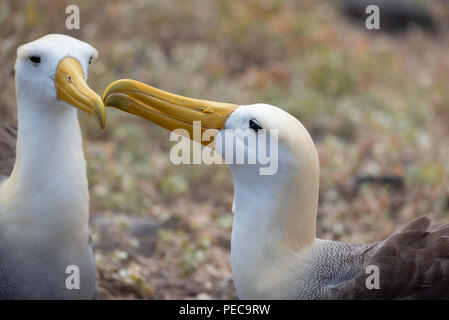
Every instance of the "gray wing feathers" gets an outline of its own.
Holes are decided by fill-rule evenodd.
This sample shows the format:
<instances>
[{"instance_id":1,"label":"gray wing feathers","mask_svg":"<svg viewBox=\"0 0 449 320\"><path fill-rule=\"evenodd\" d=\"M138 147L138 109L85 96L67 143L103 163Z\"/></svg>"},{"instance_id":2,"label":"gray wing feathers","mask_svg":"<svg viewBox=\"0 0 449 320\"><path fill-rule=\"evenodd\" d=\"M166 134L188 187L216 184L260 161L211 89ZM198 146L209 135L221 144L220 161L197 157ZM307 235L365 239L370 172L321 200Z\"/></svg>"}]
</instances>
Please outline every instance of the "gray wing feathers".
<instances>
[{"instance_id":1,"label":"gray wing feathers","mask_svg":"<svg viewBox=\"0 0 449 320\"><path fill-rule=\"evenodd\" d=\"M0 181L2 176L8 176L11 172L14 164L15 158L15 148L17 136L17 127L12 124L0 124Z\"/></svg>"},{"instance_id":2,"label":"gray wing feathers","mask_svg":"<svg viewBox=\"0 0 449 320\"><path fill-rule=\"evenodd\" d=\"M409 223L387 239L377 244L365 253L368 257L367 261L362 269L354 278L339 286L328 291L327 296L331 299L449 299L449 224L430 225L430 219L422 217ZM378 267L380 276L379 289L368 289L366 285L367 278L371 274L365 272L367 266L374 265Z\"/></svg>"}]
</instances>

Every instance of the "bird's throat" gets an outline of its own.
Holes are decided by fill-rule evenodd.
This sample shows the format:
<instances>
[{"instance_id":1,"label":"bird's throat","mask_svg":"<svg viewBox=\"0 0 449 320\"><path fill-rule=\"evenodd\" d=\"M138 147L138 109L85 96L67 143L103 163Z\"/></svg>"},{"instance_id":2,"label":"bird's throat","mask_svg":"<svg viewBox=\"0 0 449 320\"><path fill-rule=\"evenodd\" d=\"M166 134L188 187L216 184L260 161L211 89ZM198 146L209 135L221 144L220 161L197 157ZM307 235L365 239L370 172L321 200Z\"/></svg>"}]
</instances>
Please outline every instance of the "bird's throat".
<instances>
[{"instance_id":1,"label":"bird's throat","mask_svg":"<svg viewBox=\"0 0 449 320\"><path fill-rule=\"evenodd\" d=\"M236 288L240 298L286 298L291 296L294 287L289 287L289 280L295 271L292 267L296 261L296 257L303 255L315 241L315 226L316 222L318 189L316 174L296 174L293 169L285 170L281 167L278 174L268 178L252 175L245 175L245 168L240 169L231 167L234 179L234 204L233 208L234 216L231 245L231 255L232 271Z\"/></svg>"},{"instance_id":2,"label":"bird's throat","mask_svg":"<svg viewBox=\"0 0 449 320\"><path fill-rule=\"evenodd\" d=\"M23 99L18 100L18 134L15 166L11 175L2 187L5 205L13 215L12 219L17 223L29 226L35 229L44 228L48 230L53 230L49 225L54 224L58 233L69 232L66 236L80 237L87 240L89 208L89 200L87 176L80 129L75 109L62 102L56 102L50 105L37 105Z\"/></svg>"}]
</instances>

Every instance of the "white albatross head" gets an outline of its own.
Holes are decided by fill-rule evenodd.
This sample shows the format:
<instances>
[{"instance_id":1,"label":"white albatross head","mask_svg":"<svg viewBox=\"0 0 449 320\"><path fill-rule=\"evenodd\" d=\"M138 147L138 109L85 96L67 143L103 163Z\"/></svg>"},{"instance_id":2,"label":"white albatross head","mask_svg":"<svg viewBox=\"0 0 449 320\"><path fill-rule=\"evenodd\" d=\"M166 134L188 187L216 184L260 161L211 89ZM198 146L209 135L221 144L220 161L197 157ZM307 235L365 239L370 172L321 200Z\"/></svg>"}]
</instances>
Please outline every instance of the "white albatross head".
<instances>
[{"instance_id":1,"label":"white albatross head","mask_svg":"<svg viewBox=\"0 0 449 320\"><path fill-rule=\"evenodd\" d=\"M265 104L257 104L244 106L187 98L166 92L133 80L124 79L112 83L102 96L106 107L111 106L139 116L170 130L184 129L189 138L195 137L194 121L200 121L201 131L205 133L210 129L215 129L213 145L206 141L200 142L213 148L226 159L233 176L234 182L234 200L233 207L234 217L231 246L231 263L235 286L240 298L262 298L277 297L282 298L294 296L296 288L285 274L291 274L296 265L294 260L315 244L315 229L318 201L319 179L319 167L318 156L313 142L307 130L296 118L279 108ZM253 143L261 138L262 133L268 133L264 141L267 151L271 154L276 153L278 162L274 175L261 175L261 169L265 168L258 152L259 145ZM240 164L233 159L236 152L243 153L247 161ZM251 164L248 157L256 153L256 162ZM227 158L232 149L231 164ZM277 139L270 139L275 134Z\"/></svg>"},{"instance_id":2,"label":"white albatross head","mask_svg":"<svg viewBox=\"0 0 449 320\"><path fill-rule=\"evenodd\" d=\"M297 248L306 246L315 240L315 223L317 211L319 180L319 164L317 152L311 137L303 125L296 118L279 108L267 104L239 105L188 98L163 91L134 80L122 79L111 83L102 96L106 107L111 106L144 118L169 130L184 129L192 138L194 130L193 121L201 121L201 130L217 129L213 136L215 144L209 145L225 157L229 149L222 147L231 141L234 151L243 150L246 155L257 152L250 141L257 140L261 132L274 132L277 136L277 143L266 148L270 153L274 147L278 155L277 171L272 175L260 175L261 164L257 160L256 164L229 164L233 175L235 192L234 206L237 222L249 228L264 223L272 228L271 235L278 231L284 246ZM266 137L266 143L270 144L271 140ZM207 145L210 141L201 141Z\"/></svg>"},{"instance_id":3,"label":"white albatross head","mask_svg":"<svg viewBox=\"0 0 449 320\"><path fill-rule=\"evenodd\" d=\"M25 100L25 104L30 108L35 107L48 108L59 107L58 102L64 102L86 112L95 117L100 126L104 129L105 119L105 109L100 97L86 85L89 64L98 56L97 50L88 44L72 37L60 34L50 34L21 46L17 50L17 58L15 64L16 94L19 100ZM38 110L44 112L47 110Z\"/></svg>"}]
</instances>

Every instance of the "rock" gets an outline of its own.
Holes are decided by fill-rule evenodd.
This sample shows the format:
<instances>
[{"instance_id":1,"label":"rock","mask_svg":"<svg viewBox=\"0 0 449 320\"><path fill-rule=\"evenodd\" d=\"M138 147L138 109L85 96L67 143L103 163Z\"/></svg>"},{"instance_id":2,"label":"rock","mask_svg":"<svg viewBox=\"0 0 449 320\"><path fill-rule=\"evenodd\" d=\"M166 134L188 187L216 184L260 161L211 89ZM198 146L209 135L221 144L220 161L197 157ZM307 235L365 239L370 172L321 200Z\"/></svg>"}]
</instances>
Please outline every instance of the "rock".
<instances>
[{"instance_id":1,"label":"rock","mask_svg":"<svg viewBox=\"0 0 449 320\"><path fill-rule=\"evenodd\" d=\"M346 15L364 27L365 25L365 21L368 15L365 11L368 5L375 5L379 7L380 11L380 30L391 33L396 33L405 31L411 27L416 26L432 33L437 33L437 26L435 21L427 6L414 0L336 0Z\"/></svg>"},{"instance_id":2,"label":"rock","mask_svg":"<svg viewBox=\"0 0 449 320\"><path fill-rule=\"evenodd\" d=\"M95 235L96 234L100 237L94 241L97 248L102 251L111 252L117 248L134 247L141 256L148 257L153 255L156 249L159 236L159 230L172 230L181 228L188 229L188 226L179 221L175 218L169 219L163 222L150 217L142 218L133 216L129 216L123 213L117 212L107 215L102 215L98 213L94 214L90 222ZM132 241L137 240L136 244Z\"/></svg>"}]
</instances>

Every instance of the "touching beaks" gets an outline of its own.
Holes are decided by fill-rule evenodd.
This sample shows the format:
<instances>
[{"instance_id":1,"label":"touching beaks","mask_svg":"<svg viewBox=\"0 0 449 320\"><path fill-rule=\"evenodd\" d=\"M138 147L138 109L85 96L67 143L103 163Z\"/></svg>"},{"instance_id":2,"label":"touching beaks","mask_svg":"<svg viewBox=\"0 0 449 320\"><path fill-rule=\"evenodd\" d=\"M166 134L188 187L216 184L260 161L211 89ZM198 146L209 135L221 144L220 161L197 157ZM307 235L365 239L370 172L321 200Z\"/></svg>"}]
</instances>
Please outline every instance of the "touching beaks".
<instances>
[{"instance_id":1,"label":"touching beaks","mask_svg":"<svg viewBox=\"0 0 449 320\"><path fill-rule=\"evenodd\" d=\"M104 104L100 96L95 93L86 83L81 64L74 58L70 57L66 57L58 64L55 80L55 84L57 92L57 98L70 104L75 107L84 111L93 116L99 124L102 130L104 129L106 116Z\"/></svg>"},{"instance_id":2,"label":"touching beaks","mask_svg":"<svg viewBox=\"0 0 449 320\"><path fill-rule=\"evenodd\" d=\"M103 95L103 100L106 107L114 107L126 112L136 115L155 123L169 130L184 129L190 134L191 140L193 136L194 121L201 121L201 133L208 129L215 129L220 130L225 128L225 123L227 119L234 110L238 108L238 105L190 98L181 96L164 91L134 80L126 79L122 79L116 81L109 85ZM206 145L211 141L200 141Z\"/></svg>"}]
</instances>

